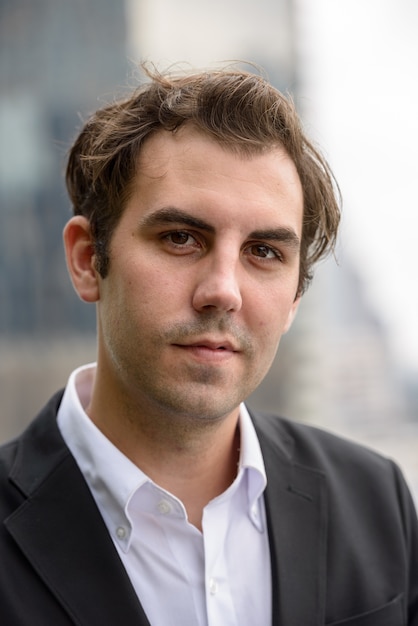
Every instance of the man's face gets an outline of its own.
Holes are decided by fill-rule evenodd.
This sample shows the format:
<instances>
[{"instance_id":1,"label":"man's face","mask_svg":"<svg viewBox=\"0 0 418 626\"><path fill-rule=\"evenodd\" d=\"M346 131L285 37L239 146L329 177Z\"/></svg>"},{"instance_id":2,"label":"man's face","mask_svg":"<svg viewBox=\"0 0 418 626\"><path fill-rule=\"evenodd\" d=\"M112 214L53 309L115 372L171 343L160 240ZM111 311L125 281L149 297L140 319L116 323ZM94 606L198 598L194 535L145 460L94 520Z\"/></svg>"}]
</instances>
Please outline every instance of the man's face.
<instances>
[{"instance_id":1,"label":"man's face","mask_svg":"<svg viewBox=\"0 0 418 626\"><path fill-rule=\"evenodd\" d=\"M192 129L184 128L174 134L163 131L151 137L144 146L140 156L134 189L111 240L109 273L105 279L99 278L98 326L99 332L99 365L114 393L141 411L161 411L182 417L212 420L236 413L239 403L255 389L269 369L281 336L289 327L296 310L303 200L301 185L293 162L281 148L251 157L241 157L219 146L216 142Z\"/></svg>"}]
</instances>

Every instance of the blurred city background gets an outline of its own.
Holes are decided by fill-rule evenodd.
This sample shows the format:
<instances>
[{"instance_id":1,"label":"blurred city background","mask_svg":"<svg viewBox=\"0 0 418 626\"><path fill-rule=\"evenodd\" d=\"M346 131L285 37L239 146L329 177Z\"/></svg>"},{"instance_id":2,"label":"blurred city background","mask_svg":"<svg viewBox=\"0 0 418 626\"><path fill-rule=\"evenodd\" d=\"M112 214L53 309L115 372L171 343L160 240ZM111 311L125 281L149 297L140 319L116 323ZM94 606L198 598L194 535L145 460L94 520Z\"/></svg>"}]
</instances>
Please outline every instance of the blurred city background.
<instances>
[{"instance_id":1,"label":"blurred city background","mask_svg":"<svg viewBox=\"0 0 418 626\"><path fill-rule=\"evenodd\" d=\"M401 465L418 503L418 344L416 239L418 227L416 183L418 179L418 117L415 110L418 91L418 4L411 0L187 0L0 0L0 395L1 399L0 436L1 442L19 433L55 390L63 386L73 367L95 359L95 308L78 301L67 277L60 233L71 212L63 182L66 152L82 120L92 111L138 83L138 61L149 60L162 69L176 63L194 67L211 66L235 59L259 64L277 87L292 94L309 135L323 148L340 184L344 200L344 220L337 255L319 266L292 330L283 340L270 375L249 401L250 406L273 411L328 429L368 445L395 459Z\"/></svg>"}]
</instances>

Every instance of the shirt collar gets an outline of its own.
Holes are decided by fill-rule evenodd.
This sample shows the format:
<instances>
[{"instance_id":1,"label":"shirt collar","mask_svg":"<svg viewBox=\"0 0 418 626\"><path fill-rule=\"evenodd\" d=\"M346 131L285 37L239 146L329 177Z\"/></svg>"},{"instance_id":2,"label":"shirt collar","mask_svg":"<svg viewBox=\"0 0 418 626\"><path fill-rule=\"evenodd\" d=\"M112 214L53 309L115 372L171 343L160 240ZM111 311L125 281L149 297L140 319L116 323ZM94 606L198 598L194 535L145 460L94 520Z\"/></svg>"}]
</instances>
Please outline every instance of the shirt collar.
<instances>
[{"instance_id":1,"label":"shirt collar","mask_svg":"<svg viewBox=\"0 0 418 626\"><path fill-rule=\"evenodd\" d=\"M89 401L95 373L95 363L79 367L70 376L57 416L58 426L65 441L81 470L103 516L112 538L116 539L123 549L128 550L133 525L126 512L128 503L133 494L148 480L147 476L120 451L94 424L85 411Z\"/></svg>"},{"instance_id":2,"label":"shirt collar","mask_svg":"<svg viewBox=\"0 0 418 626\"><path fill-rule=\"evenodd\" d=\"M261 505L261 497L267 485L267 478L261 449L254 426L245 404L240 404L240 416L239 420L240 430L240 458L238 468L238 478L244 471L247 475L248 511L250 518L259 531L263 533L264 527Z\"/></svg>"},{"instance_id":3,"label":"shirt collar","mask_svg":"<svg viewBox=\"0 0 418 626\"><path fill-rule=\"evenodd\" d=\"M65 441L81 470L103 516L110 533L124 551L129 549L132 527L132 522L129 515L129 503L136 492L145 484L155 484L134 464L98 429L85 412L90 398L95 372L95 364L91 363L75 370L70 376L57 416L58 426ZM240 457L236 482L240 483L246 478L248 501L248 514L253 524L263 533L264 527L261 506L261 497L267 483L266 474L261 450L253 424L245 405L240 405Z\"/></svg>"}]
</instances>

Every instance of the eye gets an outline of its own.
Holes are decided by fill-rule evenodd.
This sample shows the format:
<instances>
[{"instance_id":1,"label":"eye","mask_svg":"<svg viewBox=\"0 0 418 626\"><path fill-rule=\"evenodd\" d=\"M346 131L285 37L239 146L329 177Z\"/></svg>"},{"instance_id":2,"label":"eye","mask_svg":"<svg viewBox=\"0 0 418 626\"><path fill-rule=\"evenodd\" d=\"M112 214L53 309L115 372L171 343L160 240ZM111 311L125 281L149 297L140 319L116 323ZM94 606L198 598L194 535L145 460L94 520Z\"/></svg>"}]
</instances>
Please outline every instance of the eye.
<instances>
[{"instance_id":1,"label":"eye","mask_svg":"<svg viewBox=\"0 0 418 626\"><path fill-rule=\"evenodd\" d=\"M167 240L176 245L180 245L180 246L194 243L195 239L188 233L183 231L175 231L170 233L165 236Z\"/></svg>"},{"instance_id":2,"label":"eye","mask_svg":"<svg viewBox=\"0 0 418 626\"><path fill-rule=\"evenodd\" d=\"M182 247L183 246L192 246L197 244L196 239L189 233L185 231L172 231L163 235L162 239L173 245Z\"/></svg>"},{"instance_id":3,"label":"eye","mask_svg":"<svg viewBox=\"0 0 418 626\"><path fill-rule=\"evenodd\" d=\"M177 230L168 232L162 234L161 239L168 248L175 252L182 252L187 253L195 250L200 247L200 244L196 237L189 232Z\"/></svg>"},{"instance_id":4,"label":"eye","mask_svg":"<svg viewBox=\"0 0 418 626\"><path fill-rule=\"evenodd\" d=\"M274 248L265 244L251 244L247 249L250 254L255 257L262 260L280 260L281 256L279 252Z\"/></svg>"}]
</instances>

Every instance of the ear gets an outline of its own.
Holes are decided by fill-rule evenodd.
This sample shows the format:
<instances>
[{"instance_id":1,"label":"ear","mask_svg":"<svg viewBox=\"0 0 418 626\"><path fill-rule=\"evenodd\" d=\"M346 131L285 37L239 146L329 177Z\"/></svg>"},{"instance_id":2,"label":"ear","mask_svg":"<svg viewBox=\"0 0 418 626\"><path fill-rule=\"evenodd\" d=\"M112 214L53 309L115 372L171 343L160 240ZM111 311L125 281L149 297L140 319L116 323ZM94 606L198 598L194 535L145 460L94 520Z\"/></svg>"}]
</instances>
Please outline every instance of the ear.
<instances>
[{"instance_id":1,"label":"ear","mask_svg":"<svg viewBox=\"0 0 418 626\"><path fill-rule=\"evenodd\" d=\"M86 302L92 303L99 300L99 276L95 268L95 261L94 246L89 221L85 217L77 215L71 218L64 228L63 235L67 266L74 288L81 299Z\"/></svg>"},{"instance_id":2,"label":"ear","mask_svg":"<svg viewBox=\"0 0 418 626\"><path fill-rule=\"evenodd\" d=\"M301 298L300 295L299 297L295 299L291 308L289 312L287 320L284 326L283 334L284 333L286 333L290 328L296 316L296 314L298 310Z\"/></svg>"}]
</instances>

